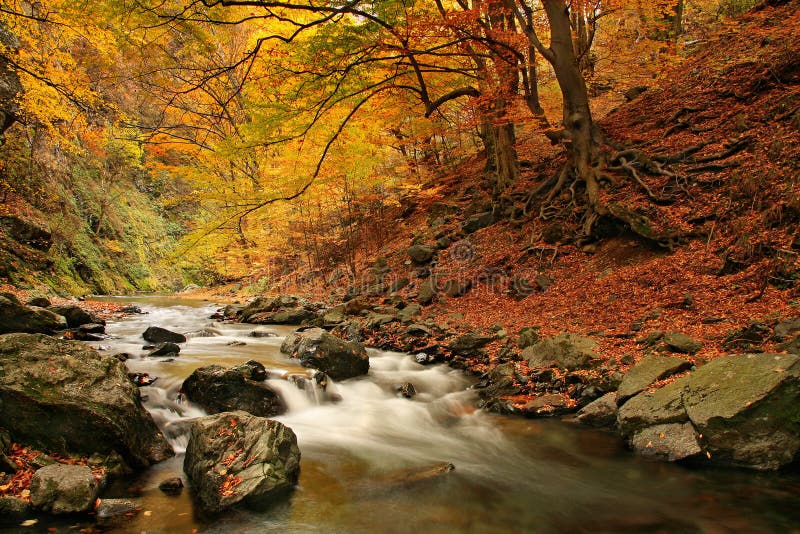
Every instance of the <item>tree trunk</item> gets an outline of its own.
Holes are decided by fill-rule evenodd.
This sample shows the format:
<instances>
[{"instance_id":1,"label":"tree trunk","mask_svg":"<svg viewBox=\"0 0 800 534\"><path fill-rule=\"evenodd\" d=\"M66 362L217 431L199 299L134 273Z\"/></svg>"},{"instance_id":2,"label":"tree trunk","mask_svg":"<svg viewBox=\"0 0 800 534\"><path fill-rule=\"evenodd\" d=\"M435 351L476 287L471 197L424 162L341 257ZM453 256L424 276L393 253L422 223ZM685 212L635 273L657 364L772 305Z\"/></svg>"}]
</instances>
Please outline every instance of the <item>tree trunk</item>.
<instances>
[{"instance_id":1,"label":"tree trunk","mask_svg":"<svg viewBox=\"0 0 800 534\"><path fill-rule=\"evenodd\" d=\"M565 132L563 136L568 143L569 163L576 178L585 182L587 201L590 208L595 213L601 211L599 199L599 167L603 164L600 148L600 134L592 119L586 84L578 64L571 36L569 12L563 0L543 0L551 31L550 53L548 59L552 64L563 98L563 120ZM593 221L591 214L587 219L587 231Z\"/></svg>"}]
</instances>

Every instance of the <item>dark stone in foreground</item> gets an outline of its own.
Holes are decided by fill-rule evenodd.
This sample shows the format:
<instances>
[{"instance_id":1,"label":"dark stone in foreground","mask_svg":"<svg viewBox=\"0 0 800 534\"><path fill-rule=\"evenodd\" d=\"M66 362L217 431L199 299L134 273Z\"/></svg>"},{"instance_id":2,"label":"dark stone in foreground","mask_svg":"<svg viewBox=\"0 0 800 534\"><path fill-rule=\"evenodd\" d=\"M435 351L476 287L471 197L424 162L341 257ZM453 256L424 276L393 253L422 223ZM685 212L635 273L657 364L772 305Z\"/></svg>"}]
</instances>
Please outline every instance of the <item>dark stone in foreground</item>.
<instances>
[{"instance_id":1,"label":"dark stone in foreground","mask_svg":"<svg viewBox=\"0 0 800 534\"><path fill-rule=\"evenodd\" d=\"M210 414L236 410L242 410L259 417L271 417L285 412L285 406L276 392L263 382L267 377L266 369L260 363L252 361L232 368L225 368L219 365L206 366L195 370L183 383L182 390L188 399L200 405Z\"/></svg>"},{"instance_id":2,"label":"dark stone in foreground","mask_svg":"<svg viewBox=\"0 0 800 534\"><path fill-rule=\"evenodd\" d=\"M280 351L298 358L303 366L317 369L322 371L335 380L345 379L366 374L369 369L369 360L365 347L360 343L353 341L346 341L319 328L313 328L307 330L296 332L287 337L281 347Z\"/></svg>"},{"instance_id":3,"label":"dark stone in foreground","mask_svg":"<svg viewBox=\"0 0 800 534\"><path fill-rule=\"evenodd\" d=\"M64 316L70 328L77 328L82 325L89 324L105 324L105 322L94 314L87 311L75 305L69 305L65 306L51 306L49 310L59 315Z\"/></svg>"},{"instance_id":4,"label":"dark stone in foreground","mask_svg":"<svg viewBox=\"0 0 800 534\"><path fill-rule=\"evenodd\" d=\"M188 339L183 335L160 327L152 326L147 328L142 335L145 340L154 343L164 343L168 342L173 343L185 343Z\"/></svg>"},{"instance_id":5,"label":"dark stone in foreground","mask_svg":"<svg viewBox=\"0 0 800 534\"><path fill-rule=\"evenodd\" d=\"M179 477L172 477L174 478L167 479L161 482L158 487L164 493L170 495L177 495L182 493L184 486L183 479Z\"/></svg>"},{"instance_id":6,"label":"dark stone in foreground","mask_svg":"<svg viewBox=\"0 0 800 534\"><path fill-rule=\"evenodd\" d=\"M145 467L174 455L172 449L158 430L151 416L142 406L138 388L129 381L125 365L113 356L103 356L83 343L60 340L40 334L9 334L0 337L0 405L0 426L8 430L15 441L60 453L119 455L129 467Z\"/></svg>"},{"instance_id":7,"label":"dark stone in foreground","mask_svg":"<svg viewBox=\"0 0 800 534\"><path fill-rule=\"evenodd\" d=\"M129 520L138 513L141 509L137 502L129 499L112 499L102 498L99 502L95 511L97 522L105 527L116 525Z\"/></svg>"},{"instance_id":8,"label":"dark stone in foreground","mask_svg":"<svg viewBox=\"0 0 800 534\"><path fill-rule=\"evenodd\" d=\"M206 512L215 513L237 504L242 503L254 508L264 508L289 493L296 484L299 475L300 453L294 432L280 422L253 416L241 411L218 414L197 419L192 425L184 463L184 470L190 480L200 507Z\"/></svg>"}]
</instances>

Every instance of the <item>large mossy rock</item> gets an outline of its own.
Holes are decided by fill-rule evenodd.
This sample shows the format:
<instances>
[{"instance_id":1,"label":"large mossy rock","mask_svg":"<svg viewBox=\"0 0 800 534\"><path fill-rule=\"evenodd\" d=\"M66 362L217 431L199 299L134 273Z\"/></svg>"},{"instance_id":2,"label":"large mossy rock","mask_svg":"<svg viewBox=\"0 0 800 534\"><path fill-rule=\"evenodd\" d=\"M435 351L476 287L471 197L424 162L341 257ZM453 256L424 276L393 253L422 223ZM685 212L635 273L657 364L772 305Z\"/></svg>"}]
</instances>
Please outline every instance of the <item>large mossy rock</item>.
<instances>
[{"instance_id":1,"label":"large mossy rock","mask_svg":"<svg viewBox=\"0 0 800 534\"><path fill-rule=\"evenodd\" d=\"M283 353L299 358L301 365L322 371L335 380L345 379L366 374L369 369L369 359L365 348L361 343L353 341L346 341L319 328L314 328L306 330L295 332L286 338L280 349Z\"/></svg>"},{"instance_id":2,"label":"large mossy rock","mask_svg":"<svg viewBox=\"0 0 800 534\"><path fill-rule=\"evenodd\" d=\"M39 468L33 475L30 486L30 497L31 503L36 509L53 514L69 514L87 512L93 509L99 490L99 484L92 471L89 467L78 465L67 465L59 463Z\"/></svg>"},{"instance_id":3,"label":"large mossy rock","mask_svg":"<svg viewBox=\"0 0 800 534\"><path fill-rule=\"evenodd\" d=\"M260 363L252 361L232 368L225 368L219 365L208 366L197 369L184 381L181 389L189 400L198 404L211 414L228 411L241 410L260 417L270 417L284 413L286 408L278 394L264 382L267 376L266 370Z\"/></svg>"},{"instance_id":4,"label":"large mossy rock","mask_svg":"<svg viewBox=\"0 0 800 534\"><path fill-rule=\"evenodd\" d=\"M521 354L522 358L528 361L529 367L534 368L555 366L563 369L572 370L587 369L600 358L596 352L597 344L594 340L568 333L563 333L554 337L544 339L523 350Z\"/></svg>"},{"instance_id":5,"label":"large mossy rock","mask_svg":"<svg viewBox=\"0 0 800 534\"><path fill-rule=\"evenodd\" d=\"M83 343L59 340L42 334L7 334L0 337L0 426L8 430L15 441L57 452L90 455L94 453L119 455L129 467L145 467L173 456L173 451L141 403L139 389L128 379L126 366L113 356L103 356Z\"/></svg>"},{"instance_id":6,"label":"large mossy rock","mask_svg":"<svg viewBox=\"0 0 800 534\"><path fill-rule=\"evenodd\" d=\"M647 355L627 372L618 389L617 396L617 403L622 404L630 398L639 393L655 382L691 368L692 364L683 358L654 354Z\"/></svg>"},{"instance_id":7,"label":"large mossy rock","mask_svg":"<svg viewBox=\"0 0 800 534\"><path fill-rule=\"evenodd\" d=\"M798 355L777 354L745 354L717 358L690 374L653 392L644 392L632 398L619 409L618 423L623 434L633 441L647 429L661 425L691 423L696 441L713 463L763 470L772 470L790 464L800 451L800 359ZM691 442L686 436L686 428L681 428L681 438L675 440L676 446L682 447ZM677 450L672 453L662 447L661 456L680 455Z\"/></svg>"},{"instance_id":8,"label":"large mossy rock","mask_svg":"<svg viewBox=\"0 0 800 534\"><path fill-rule=\"evenodd\" d=\"M0 295L0 334L19 332L26 333L40 333L49 334L68 328L67 320L62 316L48 310L23 305L17 299L10 296Z\"/></svg>"},{"instance_id":9,"label":"large mossy rock","mask_svg":"<svg viewBox=\"0 0 800 534\"><path fill-rule=\"evenodd\" d=\"M192 423L184 464L184 470L192 484L195 497L204 511L214 513L240 503L256 508L263 508L290 492L297 482L299 474L300 452L294 432L280 422L253 416L242 411L226 412L197 419Z\"/></svg>"}]
</instances>

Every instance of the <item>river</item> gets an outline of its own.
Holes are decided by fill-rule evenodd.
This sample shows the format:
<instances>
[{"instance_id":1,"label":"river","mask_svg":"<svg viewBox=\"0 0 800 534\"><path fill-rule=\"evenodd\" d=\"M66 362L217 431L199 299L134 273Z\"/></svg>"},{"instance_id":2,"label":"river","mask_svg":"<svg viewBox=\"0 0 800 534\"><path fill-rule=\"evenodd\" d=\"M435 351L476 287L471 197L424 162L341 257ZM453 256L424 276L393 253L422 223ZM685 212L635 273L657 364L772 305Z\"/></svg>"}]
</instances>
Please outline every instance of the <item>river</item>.
<instances>
[{"instance_id":1,"label":"river","mask_svg":"<svg viewBox=\"0 0 800 534\"><path fill-rule=\"evenodd\" d=\"M342 401L318 404L313 391L302 391L281 377L270 380L288 404L288 413L276 418L296 431L302 456L299 486L288 500L260 513L237 508L214 518L201 517L194 511L189 490L176 497L163 494L157 485L166 478L181 476L187 419L203 415L203 410L177 398L182 381L196 368L214 363L228 366L253 359L262 363L276 376L305 371L278 350L290 327L214 323L208 318L217 308L209 303L154 297L115 299L136 305L148 312L108 324L109 340L98 343L110 353L127 352L134 356L127 363L131 371L159 377L152 386L142 388L145 404L178 453L176 457L153 467L136 478L114 484L105 497L135 497L144 508L140 514L112 531L141 533L204 532L446 533L583 532L800 532L800 477L797 473L765 474L732 470L696 469L644 460L626 451L617 436L556 420L530 420L493 415L474 409L473 379L445 366L421 366L406 354L370 350L370 375L333 384ZM191 338L174 360L144 357L142 333L151 324L180 332L195 332L213 324L223 335ZM456 470L438 477L411 482L402 477L450 461ZM411 381L419 394L411 400L396 395L395 387ZM278 337L249 337L255 328L273 330ZM230 346L235 340L246 345Z\"/></svg>"}]
</instances>

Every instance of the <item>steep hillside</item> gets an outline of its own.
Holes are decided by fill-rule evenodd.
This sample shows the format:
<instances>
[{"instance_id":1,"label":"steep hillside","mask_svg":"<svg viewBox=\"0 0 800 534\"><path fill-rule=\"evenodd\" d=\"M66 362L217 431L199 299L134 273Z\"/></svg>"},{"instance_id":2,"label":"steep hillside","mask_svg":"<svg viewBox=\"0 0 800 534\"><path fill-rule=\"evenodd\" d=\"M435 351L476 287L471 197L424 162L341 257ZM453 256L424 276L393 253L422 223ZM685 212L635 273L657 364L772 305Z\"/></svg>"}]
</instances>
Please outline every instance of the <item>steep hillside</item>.
<instances>
[{"instance_id":1,"label":"steep hillside","mask_svg":"<svg viewBox=\"0 0 800 534\"><path fill-rule=\"evenodd\" d=\"M609 212L597 223L593 241L577 240L581 220L580 191L566 189L551 202L531 193L557 173L562 160L550 153L529 163L517 188L493 204L480 160L440 178L391 216L392 236L373 257L363 258L355 276L345 276L345 269L301 283L296 275L285 277L270 290L331 295L331 301L359 295L392 303L398 298L413 303L433 280L434 302L424 307L423 316L445 328L437 338L408 339L403 324L388 324L373 336L374 343L432 352L481 372L516 355L519 350L503 338L487 346L485 357L461 358L447 347L455 332L474 328L507 332L512 340L524 327L536 327L541 336L567 331L597 338L607 374L627 367L652 348L642 340L653 332L682 332L703 344L692 359L705 360L733 351L773 349L770 330L780 319L800 314L798 222L800 218L797 163L800 144L800 40L798 2L776 6L765 5L740 19L740 23L703 44L688 61L638 98L614 111L600 123L618 153L612 154L602 198ZM408 254L411 244L429 245L433 259L414 262ZM409 281L393 298L385 295ZM754 321L763 324L743 333Z\"/></svg>"}]
</instances>

